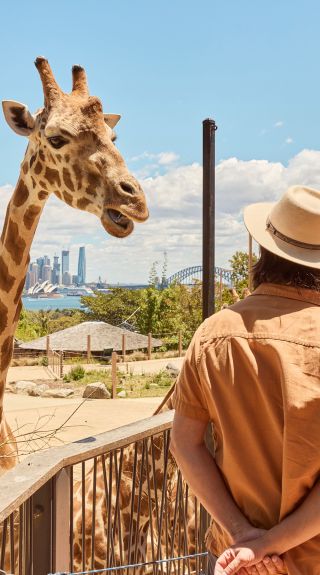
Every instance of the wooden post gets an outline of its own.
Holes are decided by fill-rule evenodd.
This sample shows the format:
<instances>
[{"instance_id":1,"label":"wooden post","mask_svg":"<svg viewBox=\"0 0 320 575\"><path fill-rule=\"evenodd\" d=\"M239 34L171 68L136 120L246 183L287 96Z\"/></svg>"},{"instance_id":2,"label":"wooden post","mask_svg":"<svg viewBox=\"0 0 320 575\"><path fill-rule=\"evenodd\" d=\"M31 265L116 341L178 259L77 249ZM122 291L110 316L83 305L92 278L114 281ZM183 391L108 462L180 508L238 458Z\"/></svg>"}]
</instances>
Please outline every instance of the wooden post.
<instances>
[{"instance_id":1,"label":"wooden post","mask_svg":"<svg viewBox=\"0 0 320 575\"><path fill-rule=\"evenodd\" d=\"M248 281L250 293L252 290L252 249L252 237L250 233L249 234L249 259L248 263L249 271L249 281Z\"/></svg>"},{"instance_id":2,"label":"wooden post","mask_svg":"<svg viewBox=\"0 0 320 575\"><path fill-rule=\"evenodd\" d=\"M116 391L117 385L117 354L114 350L112 353L111 371L112 379L112 399L115 399L117 396L117 389Z\"/></svg>"},{"instance_id":3,"label":"wooden post","mask_svg":"<svg viewBox=\"0 0 320 575\"><path fill-rule=\"evenodd\" d=\"M217 128L214 120L209 118L203 121L203 265L203 281L202 285L203 303L203 320L212 315L215 311L215 213L215 132Z\"/></svg>"},{"instance_id":4,"label":"wooden post","mask_svg":"<svg viewBox=\"0 0 320 575\"><path fill-rule=\"evenodd\" d=\"M25 568L21 572L26 574L33 573L33 575L42 575L45 573L55 572L54 568L52 572L51 556L52 546L52 481L48 481L35 493L25 506L24 527L26 530L26 538L24 550L27 555L25 559ZM69 564L66 570L69 571Z\"/></svg>"},{"instance_id":5,"label":"wooden post","mask_svg":"<svg viewBox=\"0 0 320 575\"><path fill-rule=\"evenodd\" d=\"M59 356L59 369L60 379L63 379L63 365L64 353L61 349Z\"/></svg>"},{"instance_id":6,"label":"wooden post","mask_svg":"<svg viewBox=\"0 0 320 575\"><path fill-rule=\"evenodd\" d=\"M148 360L151 360L152 346L152 334L150 333L148 333Z\"/></svg>"},{"instance_id":7,"label":"wooden post","mask_svg":"<svg viewBox=\"0 0 320 575\"><path fill-rule=\"evenodd\" d=\"M71 479L70 474L70 468L63 468L56 476L54 480L54 520L53 543L53 568L55 572L67 573L70 569L70 484Z\"/></svg>"},{"instance_id":8,"label":"wooden post","mask_svg":"<svg viewBox=\"0 0 320 575\"><path fill-rule=\"evenodd\" d=\"M183 332L179 331L178 349L178 357L182 357L182 333Z\"/></svg>"},{"instance_id":9,"label":"wooden post","mask_svg":"<svg viewBox=\"0 0 320 575\"><path fill-rule=\"evenodd\" d=\"M91 336L89 333L87 336L87 360L89 364L91 360Z\"/></svg>"},{"instance_id":10,"label":"wooden post","mask_svg":"<svg viewBox=\"0 0 320 575\"><path fill-rule=\"evenodd\" d=\"M126 351L126 334L122 334L122 351L123 361L125 361Z\"/></svg>"},{"instance_id":11,"label":"wooden post","mask_svg":"<svg viewBox=\"0 0 320 575\"><path fill-rule=\"evenodd\" d=\"M46 337L46 354L47 358L49 358L50 346L50 337L48 334Z\"/></svg>"}]
</instances>

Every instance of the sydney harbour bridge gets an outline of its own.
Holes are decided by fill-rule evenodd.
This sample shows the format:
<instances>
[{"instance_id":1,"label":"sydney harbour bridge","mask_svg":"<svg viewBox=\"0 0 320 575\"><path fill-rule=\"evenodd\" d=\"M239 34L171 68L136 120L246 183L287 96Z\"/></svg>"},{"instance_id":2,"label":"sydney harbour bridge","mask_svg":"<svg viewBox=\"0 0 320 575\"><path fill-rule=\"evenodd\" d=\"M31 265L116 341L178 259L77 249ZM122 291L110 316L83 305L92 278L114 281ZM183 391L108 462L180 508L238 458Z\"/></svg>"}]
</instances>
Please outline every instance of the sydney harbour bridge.
<instances>
[{"instance_id":1,"label":"sydney harbour bridge","mask_svg":"<svg viewBox=\"0 0 320 575\"><path fill-rule=\"evenodd\" d=\"M186 285L190 285L197 281L202 281L202 275L203 267L201 265L188 267L178 271L167 278L166 285L170 285L174 283L181 283ZM231 285L232 283L232 271L224 269L225 268L215 267L214 270L215 276L217 281L223 281Z\"/></svg>"}]
</instances>

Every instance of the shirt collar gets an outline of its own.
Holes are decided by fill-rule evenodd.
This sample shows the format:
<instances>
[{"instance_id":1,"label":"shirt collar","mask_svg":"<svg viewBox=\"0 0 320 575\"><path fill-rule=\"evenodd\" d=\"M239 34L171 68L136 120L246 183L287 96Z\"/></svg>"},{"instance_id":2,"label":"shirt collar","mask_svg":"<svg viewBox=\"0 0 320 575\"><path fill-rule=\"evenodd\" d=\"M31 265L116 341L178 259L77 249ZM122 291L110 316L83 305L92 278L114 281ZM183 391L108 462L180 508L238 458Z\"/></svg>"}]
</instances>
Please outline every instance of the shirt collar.
<instances>
[{"instance_id":1,"label":"shirt collar","mask_svg":"<svg viewBox=\"0 0 320 575\"><path fill-rule=\"evenodd\" d=\"M268 295L281 297L303 301L308 302L314 305L320 306L320 292L313 290L309 289L283 285L279 284L269 283L261 283L251 295Z\"/></svg>"}]
</instances>

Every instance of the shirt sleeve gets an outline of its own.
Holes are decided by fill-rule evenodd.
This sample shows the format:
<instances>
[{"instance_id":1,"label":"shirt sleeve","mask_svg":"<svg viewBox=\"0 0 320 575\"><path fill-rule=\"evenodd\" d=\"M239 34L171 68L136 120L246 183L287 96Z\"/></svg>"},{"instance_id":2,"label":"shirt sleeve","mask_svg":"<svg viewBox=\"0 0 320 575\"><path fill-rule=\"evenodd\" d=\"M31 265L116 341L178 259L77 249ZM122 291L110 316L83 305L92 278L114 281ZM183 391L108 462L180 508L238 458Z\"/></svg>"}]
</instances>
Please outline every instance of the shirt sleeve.
<instances>
[{"instance_id":1,"label":"shirt sleeve","mask_svg":"<svg viewBox=\"0 0 320 575\"><path fill-rule=\"evenodd\" d=\"M199 372L199 366L201 351L200 339L201 335L201 326L195 333L185 356L181 371L177 380L174 393L172 399L174 409L180 414L190 418L209 422L210 418Z\"/></svg>"}]
</instances>

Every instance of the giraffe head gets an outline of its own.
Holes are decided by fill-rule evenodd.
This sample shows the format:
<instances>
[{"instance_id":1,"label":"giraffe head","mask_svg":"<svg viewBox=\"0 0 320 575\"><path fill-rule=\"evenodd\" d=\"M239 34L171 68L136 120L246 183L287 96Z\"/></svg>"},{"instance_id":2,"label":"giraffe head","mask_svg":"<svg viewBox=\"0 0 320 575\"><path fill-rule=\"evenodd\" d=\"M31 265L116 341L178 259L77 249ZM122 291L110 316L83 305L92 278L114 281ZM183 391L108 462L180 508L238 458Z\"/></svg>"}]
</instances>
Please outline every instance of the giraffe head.
<instances>
[{"instance_id":1,"label":"giraffe head","mask_svg":"<svg viewBox=\"0 0 320 575\"><path fill-rule=\"evenodd\" d=\"M3 102L4 115L9 125L15 132L28 138L29 144L22 166L21 176L28 185L38 189L39 197L45 199L52 192L69 205L96 214L100 219L105 230L115 237L125 237L131 233L134 226L133 222L143 222L149 217L144 194L137 180L130 174L120 153L114 144L115 136L113 129L121 117L115 114L104 114L99 98L89 95L85 71L81 66L74 66L72 70L73 81L72 92L68 94L63 92L57 84L47 60L39 56L35 62L42 82L44 94L44 107L32 116L26 106L21 103L7 100Z\"/></svg>"}]
</instances>

